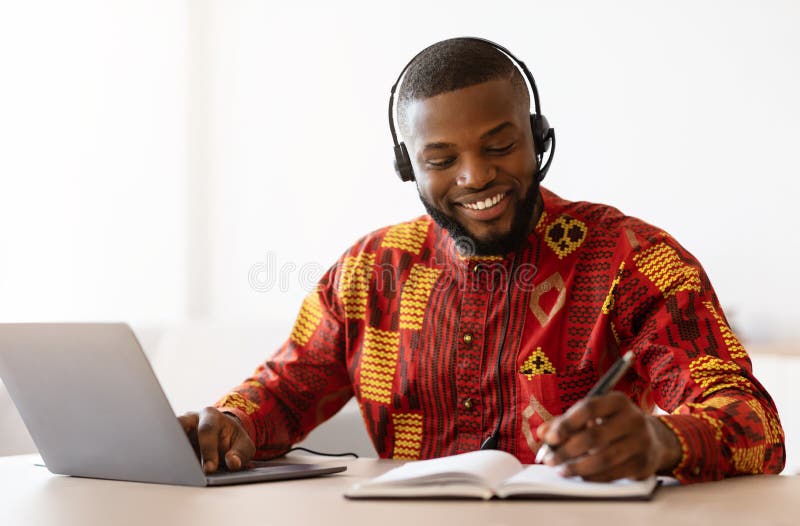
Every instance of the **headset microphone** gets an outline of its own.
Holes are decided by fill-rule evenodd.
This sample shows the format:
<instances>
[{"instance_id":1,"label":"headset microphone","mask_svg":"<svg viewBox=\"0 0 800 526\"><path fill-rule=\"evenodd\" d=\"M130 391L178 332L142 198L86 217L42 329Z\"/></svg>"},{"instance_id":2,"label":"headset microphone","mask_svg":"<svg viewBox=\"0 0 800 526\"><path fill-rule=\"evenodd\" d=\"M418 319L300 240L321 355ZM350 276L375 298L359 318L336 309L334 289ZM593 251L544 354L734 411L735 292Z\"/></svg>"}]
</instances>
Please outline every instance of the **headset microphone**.
<instances>
[{"instance_id":1,"label":"headset microphone","mask_svg":"<svg viewBox=\"0 0 800 526\"><path fill-rule=\"evenodd\" d=\"M460 37L459 40L471 40L483 43L492 47L506 55L522 72L527 81L534 103L534 111L530 116L530 120L535 150L538 162L537 181L541 182L549 169L555 150L555 132L541 112L538 92L534 78L524 62L520 60L505 47L486 39L475 37ZM406 71L416 58L436 44L434 44L421 51L411 59L401 71L391 90L388 111L389 126L394 146L394 164L395 170L401 181L414 181L415 177L411 160L406 145L398 139L394 121L394 103L395 93ZM542 164L544 154L550 151L546 163Z\"/></svg>"}]
</instances>

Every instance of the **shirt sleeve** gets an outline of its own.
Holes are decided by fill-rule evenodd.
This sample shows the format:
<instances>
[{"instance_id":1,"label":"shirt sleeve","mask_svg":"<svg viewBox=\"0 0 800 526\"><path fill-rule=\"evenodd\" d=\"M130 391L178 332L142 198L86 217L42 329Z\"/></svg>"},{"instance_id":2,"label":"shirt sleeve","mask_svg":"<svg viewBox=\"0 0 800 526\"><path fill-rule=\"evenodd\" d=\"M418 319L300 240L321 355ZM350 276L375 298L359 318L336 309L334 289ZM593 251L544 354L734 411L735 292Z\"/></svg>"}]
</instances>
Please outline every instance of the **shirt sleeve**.
<instances>
[{"instance_id":1,"label":"shirt sleeve","mask_svg":"<svg viewBox=\"0 0 800 526\"><path fill-rule=\"evenodd\" d=\"M733 475L781 472L785 461L784 436L774 402L752 373L752 366L746 351L729 326L705 272L697 261L670 236L662 234L634 242L634 248L621 265L614 294L617 306L612 315L612 330L624 350L632 349L636 355L635 372L650 384L645 396L669 414L657 417L678 437L683 455L672 475L682 483L714 480Z\"/></svg>"},{"instance_id":2,"label":"shirt sleeve","mask_svg":"<svg viewBox=\"0 0 800 526\"><path fill-rule=\"evenodd\" d=\"M305 298L290 335L270 359L259 366L251 376L215 403L218 409L234 414L241 421L257 448L256 459L269 458L284 453L294 444L300 441L315 427L335 414L352 396L352 386L345 361L345 327L340 305L335 294L335 280L336 264L321 279L316 289Z\"/></svg>"}]
</instances>

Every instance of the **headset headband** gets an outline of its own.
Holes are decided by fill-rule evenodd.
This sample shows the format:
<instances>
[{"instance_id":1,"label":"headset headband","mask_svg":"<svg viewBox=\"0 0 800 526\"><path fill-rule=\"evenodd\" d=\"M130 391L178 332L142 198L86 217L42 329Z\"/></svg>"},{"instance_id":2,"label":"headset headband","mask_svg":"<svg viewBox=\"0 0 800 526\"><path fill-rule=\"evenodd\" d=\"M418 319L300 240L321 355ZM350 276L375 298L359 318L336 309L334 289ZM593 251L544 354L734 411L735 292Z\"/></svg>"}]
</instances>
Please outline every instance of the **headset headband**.
<instances>
[{"instance_id":1,"label":"headset headband","mask_svg":"<svg viewBox=\"0 0 800 526\"><path fill-rule=\"evenodd\" d=\"M535 81L531 73L523 61L519 59L506 48L501 45L484 38L476 37L461 37L453 39L470 40L484 43L494 48L508 56L511 60L522 72L527 80L529 88L534 100L534 115L541 115L540 105L538 92ZM403 77L405 72L418 57L432 47L440 43L440 41L425 48L414 56L405 66L401 71L396 81L392 86L389 103L388 114L391 135L395 147L399 146L394 123L394 102L395 92Z\"/></svg>"}]
</instances>

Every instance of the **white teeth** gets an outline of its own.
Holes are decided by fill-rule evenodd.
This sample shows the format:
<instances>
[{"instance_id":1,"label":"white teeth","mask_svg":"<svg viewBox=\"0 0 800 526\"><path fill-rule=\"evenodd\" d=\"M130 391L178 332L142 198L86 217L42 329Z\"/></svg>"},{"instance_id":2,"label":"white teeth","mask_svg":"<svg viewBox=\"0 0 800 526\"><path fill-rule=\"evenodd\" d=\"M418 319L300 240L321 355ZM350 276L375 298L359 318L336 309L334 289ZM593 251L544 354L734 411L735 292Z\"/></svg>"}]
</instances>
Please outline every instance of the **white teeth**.
<instances>
[{"instance_id":1,"label":"white teeth","mask_svg":"<svg viewBox=\"0 0 800 526\"><path fill-rule=\"evenodd\" d=\"M505 194L502 193L488 199L474 203L462 203L465 207L476 210L481 210L493 207L502 200Z\"/></svg>"}]
</instances>

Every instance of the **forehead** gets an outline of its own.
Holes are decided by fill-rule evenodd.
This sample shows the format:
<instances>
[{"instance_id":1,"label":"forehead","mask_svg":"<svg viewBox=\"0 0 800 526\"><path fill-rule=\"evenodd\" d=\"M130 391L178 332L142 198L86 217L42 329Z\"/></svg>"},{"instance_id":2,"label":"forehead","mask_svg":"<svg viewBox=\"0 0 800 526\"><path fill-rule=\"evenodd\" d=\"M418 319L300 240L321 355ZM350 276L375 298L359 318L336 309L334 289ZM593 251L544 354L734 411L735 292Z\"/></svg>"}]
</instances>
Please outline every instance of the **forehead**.
<instances>
[{"instance_id":1,"label":"forehead","mask_svg":"<svg viewBox=\"0 0 800 526\"><path fill-rule=\"evenodd\" d=\"M459 137L465 140L477 133L479 135L505 121L520 125L520 119L527 121L529 109L524 107L520 97L509 80L497 79L457 90L441 94L422 100L414 100L406 109L411 141L417 143L435 141L458 142Z\"/></svg>"}]
</instances>

